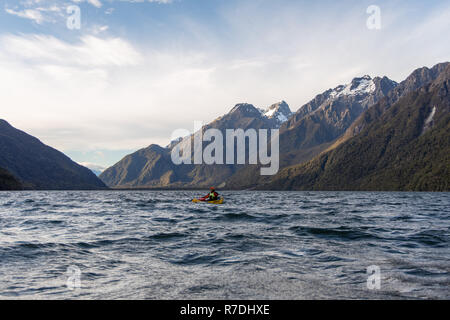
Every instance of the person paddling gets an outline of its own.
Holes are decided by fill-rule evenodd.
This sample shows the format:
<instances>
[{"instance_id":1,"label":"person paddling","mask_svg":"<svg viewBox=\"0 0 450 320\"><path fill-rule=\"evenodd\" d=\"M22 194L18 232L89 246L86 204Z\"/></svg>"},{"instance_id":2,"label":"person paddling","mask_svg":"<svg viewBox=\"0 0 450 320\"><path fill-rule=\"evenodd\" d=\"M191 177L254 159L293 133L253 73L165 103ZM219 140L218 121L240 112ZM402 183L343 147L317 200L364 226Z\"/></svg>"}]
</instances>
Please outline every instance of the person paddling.
<instances>
[{"instance_id":1,"label":"person paddling","mask_svg":"<svg viewBox=\"0 0 450 320\"><path fill-rule=\"evenodd\" d=\"M212 187L211 186L210 191L208 194L201 198L195 198L191 201L195 203L202 202L214 204L222 204L224 203L224 199L223 196L218 196L220 195L216 192L214 187Z\"/></svg>"},{"instance_id":2,"label":"person paddling","mask_svg":"<svg viewBox=\"0 0 450 320\"><path fill-rule=\"evenodd\" d=\"M214 187L211 187L210 190L209 194L208 194L204 197L202 198L206 200L204 201L211 201L218 200L219 196L220 195L216 192Z\"/></svg>"}]
</instances>

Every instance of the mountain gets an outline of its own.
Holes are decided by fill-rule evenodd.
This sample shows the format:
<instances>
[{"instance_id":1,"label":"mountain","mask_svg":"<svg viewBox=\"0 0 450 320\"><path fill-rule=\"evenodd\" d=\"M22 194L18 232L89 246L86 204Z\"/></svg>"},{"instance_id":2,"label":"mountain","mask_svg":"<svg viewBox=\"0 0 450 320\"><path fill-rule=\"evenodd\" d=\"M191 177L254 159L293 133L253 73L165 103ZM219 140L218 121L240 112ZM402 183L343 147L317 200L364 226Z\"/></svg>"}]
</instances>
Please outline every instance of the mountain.
<instances>
[{"instance_id":1,"label":"mountain","mask_svg":"<svg viewBox=\"0 0 450 320\"><path fill-rule=\"evenodd\" d=\"M285 167L307 161L329 148L351 125L360 115L372 105L384 97L397 86L396 82L386 77L378 77L372 78L367 75L354 78L350 83L326 90L304 105L286 121L280 125L279 147L280 157L280 167ZM226 181L226 186L234 189L251 188L269 181L270 177L259 175L260 165L248 165L238 171Z\"/></svg>"},{"instance_id":2,"label":"mountain","mask_svg":"<svg viewBox=\"0 0 450 320\"><path fill-rule=\"evenodd\" d=\"M405 80L398 84L385 77L371 79L367 76L353 79L350 84L336 87L316 96L313 100L301 107L293 117L281 127L280 140L280 157L281 167L288 167L309 161L319 154L328 150L332 150L350 138L356 135L368 124L379 116L402 97L436 79L448 65L448 63L440 63L430 69L425 67L414 70ZM354 98L362 95L371 91L373 95L368 103L363 100L364 110L337 139L323 143L319 143L312 147L304 147L305 143L311 140L298 129L309 127L309 129L303 129L304 133L314 134L314 126L309 121L316 112L321 112L320 115L325 114L321 111L330 108L330 104L335 105L335 101L329 101L334 97L342 97L336 105L345 104L351 105ZM231 177L227 182L228 187L237 189L250 188L269 183L273 177L262 177L258 175L256 166L247 166ZM327 124L321 124L316 130L322 133L329 132ZM295 147L295 141L288 136L293 134L303 146ZM286 135L284 131L286 125L294 128L293 133L288 130ZM381 102L370 106L366 106L374 101Z\"/></svg>"},{"instance_id":3,"label":"mountain","mask_svg":"<svg viewBox=\"0 0 450 320\"><path fill-rule=\"evenodd\" d=\"M113 166L105 170L100 176L103 182L110 187L119 188L184 188L203 187L213 185L220 185L244 165L237 165L219 164L215 165L197 164L174 165L171 160L171 152L175 146L192 142L194 135L174 140L165 148L153 144L125 157ZM245 103L236 104L228 113L216 119L210 123L202 127L202 132L212 128L221 131L225 137L226 129L271 129L278 128L292 113L286 102L282 101L264 109L259 109L251 104Z\"/></svg>"},{"instance_id":4,"label":"mountain","mask_svg":"<svg viewBox=\"0 0 450 320\"><path fill-rule=\"evenodd\" d=\"M86 162L80 162L79 164L89 169L97 176L99 176L106 168L100 165L94 163Z\"/></svg>"},{"instance_id":5,"label":"mountain","mask_svg":"<svg viewBox=\"0 0 450 320\"><path fill-rule=\"evenodd\" d=\"M351 124L370 106L377 102L397 86L396 82L391 80L386 77L381 78L379 77L372 78L366 74L366 76L354 78L349 84L336 86L334 89L330 89L317 96L311 101L304 105L286 122L280 127L280 154L283 154L282 165L284 166L309 160L329 146L334 140L344 133Z\"/></svg>"},{"instance_id":6,"label":"mountain","mask_svg":"<svg viewBox=\"0 0 450 320\"><path fill-rule=\"evenodd\" d=\"M223 116L218 118L209 124L204 127L206 128L228 129L241 128L245 130L250 128L257 129L263 128L270 129L279 128L284 122L288 120L292 113L288 105L285 101L281 101L272 105L265 109L257 108L253 105L248 103L244 103L236 104L230 111L230 112Z\"/></svg>"},{"instance_id":7,"label":"mountain","mask_svg":"<svg viewBox=\"0 0 450 320\"><path fill-rule=\"evenodd\" d=\"M170 149L164 148L153 144L146 148L141 149L125 157L113 166L103 171L100 177L104 183L111 187L133 188L134 187L157 187L170 184L176 176L175 172L179 168L173 164L170 157Z\"/></svg>"},{"instance_id":8,"label":"mountain","mask_svg":"<svg viewBox=\"0 0 450 320\"><path fill-rule=\"evenodd\" d=\"M433 81L446 69L449 63L439 63L430 69L426 67L416 69L403 81L386 95L386 98L384 102L376 105L353 122L351 126L346 131L330 148L330 149L334 148L357 134L370 123L384 113L388 108L399 100L399 99Z\"/></svg>"},{"instance_id":9,"label":"mountain","mask_svg":"<svg viewBox=\"0 0 450 320\"><path fill-rule=\"evenodd\" d=\"M260 189L307 190L359 190L446 191L450 190L450 64L439 64L430 70L422 69L417 70L401 85L400 89L373 106L362 117L363 127L351 137L333 149L324 153L308 162L283 169Z\"/></svg>"},{"instance_id":10,"label":"mountain","mask_svg":"<svg viewBox=\"0 0 450 320\"><path fill-rule=\"evenodd\" d=\"M23 189L21 184L11 173L6 170L2 168L0 168L0 190L19 190Z\"/></svg>"},{"instance_id":11,"label":"mountain","mask_svg":"<svg viewBox=\"0 0 450 320\"><path fill-rule=\"evenodd\" d=\"M203 131L212 128L220 130L224 135L226 129L259 129L264 128L269 129L280 128L280 160L282 167L308 160L312 158L330 146L368 106L383 97L398 84L387 78L365 76L360 78L354 78L349 84L330 89L316 97L293 114L285 101L278 102L264 109L258 109L251 104L245 103L236 104L228 113L203 127ZM148 148L140 150L136 153L126 157L100 175L103 182L111 187L203 187L209 185L231 186L255 185L268 178L259 176L259 165L188 165L176 166L171 163L163 165L159 163L165 160L170 161L170 152L177 144L188 143L192 141L193 135L171 142L167 147L156 151ZM157 158L159 162L153 162Z\"/></svg>"},{"instance_id":12,"label":"mountain","mask_svg":"<svg viewBox=\"0 0 450 320\"><path fill-rule=\"evenodd\" d=\"M426 167L431 173L419 172L417 177L434 177L435 168L445 177L447 170L440 165L450 163L444 155L428 149L427 144L433 145L432 140L446 146L445 108L445 101L437 101L436 108L421 106L419 101L434 101L436 83L440 83L443 91L446 85L442 78L449 63L443 63L430 68L419 68L399 84L386 77L375 77L365 76L354 78L350 83L326 90L301 107L293 115L284 100L262 110L247 103L236 104L229 112L206 125L196 135L212 127L224 133L226 129L278 128L280 132L280 172L273 176L260 176L260 165L217 165L195 164L173 165L170 155L173 148L192 142L194 135L174 140L165 148L154 145L140 150L126 157L104 172L100 177L108 186L123 188L198 188L214 185L221 188L236 189L256 188L269 189L353 189L407 190L417 188L439 190L447 188L445 183L437 182L428 186L413 184L405 185L399 182L389 185L384 179L359 182L346 175L359 175L343 168L364 168L365 164L353 163L353 158L361 160L360 151L369 152L363 156L373 161L371 169L360 169L366 174L376 176L382 172L394 173L410 165L419 171ZM381 155L371 155L369 150L377 150L382 142L376 139L388 128L396 131L398 141L389 136L383 136L386 141L392 141L389 158L380 159ZM342 174L329 168L334 161L328 162L330 155L340 156ZM416 113L415 126L422 125L420 134L410 132L408 117ZM415 154L416 160L408 158L408 164L397 163L396 151L404 158L408 154ZM419 150L413 150L412 145L402 145L406 141L419 144ZM428 90L427 95L411 98L422 90ZM403 110L397 119L391 110ZM335 175L340 178L334 184L329 181ZM361 143L360 139L365 135L371 138ZM358 140L358 147L353 149L348 146L355 146ZM434 167L428 168L427 161ZM433 160L438 159L443 163L438 163Z\"/></svg>"},{"instance_id":13,"label":"mountain","mask_svg":"<svg viewBox=\"0 0 450 320\"><path fill-rule=\"evenodd\" d=\"M292 113L288 105L284 100L280 102L272 105L266 109L260 109L262 115L268 119L272 120L274 122L273 126L274 128L278 128L292 116Z\"/></svg>"},{"instance_id":14,"label":"mountain","mask_svg":"<svg viewBox=\"0 0 450 320\"><path fill-rule=\"evenodd\" d=\"M62 153L44 144L36 138L11 126L6 120L0 120L0 166L8 171L18 179L26 189L59 189L63 190L72 189L102 189L107 187L90 170L74 162Z\"/></svg>"}]
</instances>

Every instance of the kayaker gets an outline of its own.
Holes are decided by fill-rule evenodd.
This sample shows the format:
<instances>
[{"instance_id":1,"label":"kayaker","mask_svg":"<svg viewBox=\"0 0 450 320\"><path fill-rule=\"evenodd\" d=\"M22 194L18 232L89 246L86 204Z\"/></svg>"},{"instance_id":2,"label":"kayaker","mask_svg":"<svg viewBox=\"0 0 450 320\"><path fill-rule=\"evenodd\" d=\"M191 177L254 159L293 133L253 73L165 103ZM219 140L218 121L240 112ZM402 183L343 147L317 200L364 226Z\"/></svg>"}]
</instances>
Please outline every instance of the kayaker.
<instances>
[{"instance_id":1,"label":"kayaker","mask_svg":"<svg viewBox=\"0 0 450 320\"><path fill-rule=\"evenodd\" d=\"M210 201L217 200L219 198L219 194L216 192L214 187L210 187L210 191L209 194L208 194L203 198L207 200L205 201Z\"/></svg>"}]
</instances>

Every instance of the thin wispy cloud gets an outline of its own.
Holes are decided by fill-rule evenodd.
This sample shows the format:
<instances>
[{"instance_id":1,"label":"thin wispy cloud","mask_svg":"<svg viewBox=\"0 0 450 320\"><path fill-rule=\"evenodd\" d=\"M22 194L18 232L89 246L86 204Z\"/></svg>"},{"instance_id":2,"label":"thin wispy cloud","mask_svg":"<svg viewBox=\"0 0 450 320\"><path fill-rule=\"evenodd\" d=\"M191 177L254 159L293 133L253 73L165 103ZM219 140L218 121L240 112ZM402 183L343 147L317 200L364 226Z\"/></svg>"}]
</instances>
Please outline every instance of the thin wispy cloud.
<instances>
[{"instance_id":1,"label":"thin wispy cloud","mask_svg":"<svg viewBox=\"0 0 450 320\"><path fill-rule=\"evenodd\" d=\"M73 5L88 5L95 9L99 9L104 7L104 4L101 0L28 0L19 2L15 0L5 0L5 5L4 9L7 14L16 16L17 17L30 20L33 22L38 24L62 22L65 21L61 18L67 18L66 12L69 7ZM105 16L110 15L115 11L114 4L120 3L139 4L151 3L158 4L171 4L173 0L108 0L105 4L111 6L102 12ZM93 28L91 28L94 32L100 30Z\"/></svg>"},{"instance_id":2,"label":"thin wispy cloud","mask_svg":"<svg viewBox=\"0 0 450 320\"><path fill-rule=\"evenodd\" d=\"M21 18L23 18L31 20L38 24L40 24L44 22L44 18L40 11L39 10L27 9L19 11L16 11L12 9L7 8L5 9L6 13L17 16Z\"/></svg>"},{"instance_id":3,"label":"thin wispy cloud","mask_svg":"<svg viewBox=\"0 0 450 320\"><path fill-rule=\"evenodd\" d=\"M92 5L97 8L103 7L102 6L102 2L99 0L72 0L72 2L77 3L87 2L88 3Z\"/></svg>"},{"instance_id":4,"label":"thin wispy cloud","mask_svg":"<svg viewBox=\"0 0 450 320\"><path fill-rule=\"evenodd\" d=\"M109 26L105 25L95 25L91 28L92 30L92 34L97 35L102 34L100 33L106 32L109 28Z\"/></svg>"},{"instance_id":5,"label":"thin wispy cloud","mask_svg":"<svg viewBox=\"0 0 450 320\"><path fill-rule=\"evenodd\" d=\"M68 43L52 36L44 35L36 35L32 34L19 36L11 35L0 37L0 44L4 52L8 53L10 58L17 59L35 64L50 64L91 67L102 66L121 66L136 65L140 59L140 55L126 40L119 38L100 38L89 35L81 37L79 43L73 44ZM105 29L104 27L99 27Z\"/></svg>"},{"instance_id":6,"label":"thin wispy cloud","mask_svg":"<svg viewBox=\"0 0 450 320\"><path fill-rule=\"evenodd\" d=\"M64 1L50 0L28 0L19 2L15 1L5 1L5 5L4 10L7 14L15 16L21 18L29 20L40 25L47 23L54 23L62 17L69 2Z\"/></svg>"},{"instance_id":7,"label":"thin wispy cloud","mask_svg":"<svg viewBox=\"0 0 450 320\"><path fill-rule=\"evenodd\" d=\"M137 3L146 3L144 2L155 3L168 4L173 2L173 0L111 0L114 1L122 2Z\"/></svg>"}]
</instances>

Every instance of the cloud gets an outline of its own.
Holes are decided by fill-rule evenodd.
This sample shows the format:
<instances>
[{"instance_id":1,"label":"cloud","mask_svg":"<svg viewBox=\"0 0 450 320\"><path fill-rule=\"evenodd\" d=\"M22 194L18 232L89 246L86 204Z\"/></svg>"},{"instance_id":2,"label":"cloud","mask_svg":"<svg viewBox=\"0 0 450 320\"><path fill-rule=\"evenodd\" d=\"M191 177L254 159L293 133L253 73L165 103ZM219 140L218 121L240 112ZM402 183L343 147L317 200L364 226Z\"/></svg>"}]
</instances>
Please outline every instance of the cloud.
<instances>
[{"instance_id":1,"label":"cloud","mask_svg":"<svg viewBox=\"0 0 450 320\"><path fill-rule=\"evenodd\" d=\"M105 25L95 25L90 29L92 29L92 33L93 35L97 35L101 33L106 32L109 28L109 26Z\"/></svg>"},{"instance_id":2,"label":"cloud","mask_svg":"<svg viewBox=\"0 0 450 320\"><path fill-rule=\"evenodd\" d=\"M46 8L44 7L37 7L36 10L44 12L58 12L58 13L62 11L62 8L57 6L58 5L51 5L51 6Z\"/></svg>"},{"instance_id":3,"label":"cloud","mask_svg":"<svg viewBox=\"0 0 450 320\"><path fill-rule=\"evenodd\" d=\"M79 162L79 164L92 170L93 171L99 172L103 172L106 168L106 167L101 165L89 162Z\"/></svg>"},{"instance_id":4,"label":"cloud","mask_svg":"<svg viewBox=\"0 0 450 320\"><path fill-rule=\"evenodd\" d=\"M155 2L153 3L167 4L172 3L172 0L113 0L110 2L118 1L123 2L138 3L151 2L149 3ZM71 0L74 2L78 3L85 2L85 1L98 8L102 7L102 5L101 1L97 0Z\"/></svg>"},{"instance_id":5,"label":"cloud","mask_svg":"<svg viewBox=\"0 0 450 320\"><path fill-rule=\"evenodd\" d=\"M28 0L20 1L6 0L5 9L5 13L30 20L40 25L46 22L57 23L55 22L65 23L67 17L66 12L66 8L72 4L76 4L87 3L96 8L103 8L103 3L99 0L63 0L65 1L57 0ZM142 3L152 3L167 4L172 3L172 0L109 0L109 4L111 7L103 11L105 16L111 15L116 10L113 6L115 2ZM98 34L100 30L96 29L95 25L89 29L93 30L94 34Z\"/></svg>"},{"instance_id":6,"label":"cloud","mask_svg":"<svg viewBox=\"0 0 450 320\"><path fill-rule=\"evenodd\" d=\"M115 0L118 1L124 2L137 3L141 3L148 2L153 3L168 4L173 2L173 0Z\"/></svg>"},{"instance_id":7,"label":"cloud","mask_svg":"<svg viewBox=\"0 0 450 320\"><path fill-rule=\"evenodd\" d=\"M102 6L102 4L100 0L72 0L73 2L78 3L86 2L96 7L97 8L101 8Z\"/></svg>"},{"instance_id":8,"label":"cloud","mask_svg":"<svg viewBox=\"0 0 450 320\"><path fill-rule=\"evenodd\" d=\"M440 8L414 18L408 18L409 12L387 4L382 7L383 29L375 32L366 28L366 7L362 5L348 7L338 4L329 8L310 6L305 8L300 2L272 2L264 1L252 1L227 2L201 17L180 11L173 20L163 17L164 11L144 20L126 21L99 20L79 32L73 32L66 38L45 34L4 34L0 36L0 86L2 93L2 116L16 126L40 138L46 143L64 151L126 150L142 148L152 143L168 144L173 130L180 128L192 129L193 120L208 122L229 111L235 103L250 102L261 108L281 100L286 100L294 111L323 90L351 81L353 77L366 74L373 76L387 76L399 82L415 68L434 64L447 59L450 46L448 41L442 41L442 36L449 29L448 10ZM155 22L162 28L148 28L146 21ZM83 159L80 154L76 161L98 161L93 157ZM135 26L142 26L137 35L131 33ZM115 3L102 1L105 7ZM101 164L112 164L110 158ZM113 12L118 18L123 12Z\"/></svg>"},{"instance_id":9,"label":"cloud","mask_svg":"<svg viewBox=\"0 0 450 320\"><path fill-rule=\"evenodd\" d=\"M92 36L83 36L73 44L47 35L28 34L24 35L8 35L0 37L0 87L8 93L2 96L2 105L9 106L2 111L2 116L18 127L38 137L48 144L62 150L90 150L107 149L112 150L137 149L152 143L166 144L175 128L190 125L191 121L202 116L203 108L189 111L190 107L197 104L205 106L205 102L213 100L213 93L202 92L209 87L209 78L214 70L211 66L199 65L199 56L150 51L142 52L122 38L103 38Z\"/></svg>"},{"instance_id":10,"label":"cloud","mask_svg":"<svg viewBox=\"0 0 450 320\"><path fill-rule=\"evenodd\" d=\"M107 8L109 9L105 10L105 14L108 15L112 14L115 10L115 8Z\"/></svg>"},{"instance_id":11,"label":"cloud","mask_svg":"<svg viewBox=\"0 0 450 320\"><path fill-rule=\"evenodd\" d=\"M98 8L100 8L102 5L102 3L98 0L87 0L89 3Z\"/></svg>"},{"instance_id":12,"label":"cloud","mask_svg":"<svg viewBox=\"0 0 450 320\"><path fill-rule=\"evenodd\" d=\"M90 35L82 36L79 43L73 44L59 40L53 36L32 34L22 36L8 35L0 38L0 43L4 51L9 53L10 57L15 57L34 64L47 64L71 66L96 67L101 66L124 66L135 65L139 63L140 57L139 53L126 41L120 38L108 38L104 39ZM108 28L104 26L99 29L104 31Z\"/></svg>"},{"instance_id":13,"label":"cloud","mask_svg":"<svg viewBox=\"0 0 450 320\"><path fill-rule=\"evenodd\" d=\"M5 6L5 12L9 14L13 15L30 20L40 25L51 22L54 23L63 19L61 18L65 18L65 8L68 3L55 0L27 0L25 1L16 2L8 1Z\"/></svg>"},{"instance_id":14,"label":"cloud","mask_svg":"<svg viewBox=\"0 0 450 320\"><path fill-rule=\"evenodd\" d=\"M8 14L15 15L19 17L29 19L37 23L37 24L41 24L44 22L44 18L39 10L27 9L20 11L15 11L11 9L6 8L5 10Z\"/></svg>"}]
</instances>

